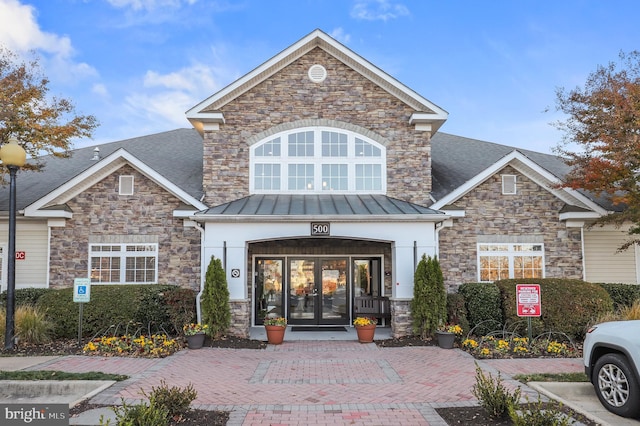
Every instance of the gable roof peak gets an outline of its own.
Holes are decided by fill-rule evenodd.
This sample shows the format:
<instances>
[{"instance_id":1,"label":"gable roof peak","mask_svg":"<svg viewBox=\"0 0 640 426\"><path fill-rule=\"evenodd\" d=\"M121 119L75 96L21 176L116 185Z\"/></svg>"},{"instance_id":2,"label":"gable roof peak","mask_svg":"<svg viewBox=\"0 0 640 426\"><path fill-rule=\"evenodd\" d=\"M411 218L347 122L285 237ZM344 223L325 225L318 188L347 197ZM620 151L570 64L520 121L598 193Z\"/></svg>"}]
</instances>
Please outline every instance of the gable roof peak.
<instances>
[{"instance_id":1,"label":"gable roof peak","mask_svg":"<svg viewBox=\"0 0 640 426\"><path fill-rule=\"evenodd\" d=\"M256 68L193 107L186 112L186 116L196 130L202 134L207 126L215 128L226 121L221 111L222 107L259 84L315 48L320 48L332 56L416 110L411 119L411 124L430 124L432 133L436 132L449 116L445 110L423 97L324 32L320 29L316 29Z\"/></svg>"}]
</instances>

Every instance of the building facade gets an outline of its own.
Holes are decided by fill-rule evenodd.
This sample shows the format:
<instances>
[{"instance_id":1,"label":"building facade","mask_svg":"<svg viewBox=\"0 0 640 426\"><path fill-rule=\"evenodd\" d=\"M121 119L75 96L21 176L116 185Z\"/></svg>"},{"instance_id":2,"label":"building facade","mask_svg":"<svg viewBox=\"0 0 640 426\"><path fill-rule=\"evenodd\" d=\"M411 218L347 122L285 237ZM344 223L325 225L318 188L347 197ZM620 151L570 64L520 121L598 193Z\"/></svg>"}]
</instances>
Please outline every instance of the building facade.
<instances>
[{"instance_id":1,"label":"building facade","mask_svg":"<svg viewBox=\"0 0 640 426\"><path fill-rule=\"evenodd\" d=\"M615 250L626 238L621 230L589 228L591 221L615 209L581 192L556 187L567 169L561 158L440 132L449 114L318 29L186 112L193 127L75 150L69 159L42 157L43 172L20 171L18 179L17 287L71 287L75 278L90 278L93 285L166 283L200 290L211 257L221 258L230 290L233 335L248 336L250 327L260 325L267 314L287 317L289 324L302 327L349 326L362 299L382 300L391 311L381 317L381 324L391 326L394 337L409 333L414 270L422 255L439 257L448 290L453 293L463 282L489 282L502 278L561 277L638 284L638 254L633 250L619 254ZM5 289L7 220L0 216L1 280ZM8 190L0 190L0 211L8 212Z\"/></svg>"}]
</instances>

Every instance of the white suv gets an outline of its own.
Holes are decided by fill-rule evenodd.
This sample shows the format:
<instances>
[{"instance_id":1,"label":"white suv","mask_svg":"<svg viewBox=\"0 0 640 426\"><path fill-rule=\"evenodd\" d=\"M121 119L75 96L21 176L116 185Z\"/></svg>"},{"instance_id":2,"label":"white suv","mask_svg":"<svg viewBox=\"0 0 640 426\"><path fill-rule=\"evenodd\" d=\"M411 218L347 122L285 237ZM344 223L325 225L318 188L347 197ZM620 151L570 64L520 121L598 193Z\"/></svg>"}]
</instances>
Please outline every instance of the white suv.
<instances>
[{"instance_id":1,"label":"white suv","mask_svg":"<svg viewBox=\"0 0 640 426\"><path fill-rule=\"evenodd\" d=\"M586 335L583 348L583 361L586 375L594 386L597 396L605 408L618 415L625 417L640 417L640 319L630 321L617 321L602 323L590 328Z\"/></svg>"}]
</instances>

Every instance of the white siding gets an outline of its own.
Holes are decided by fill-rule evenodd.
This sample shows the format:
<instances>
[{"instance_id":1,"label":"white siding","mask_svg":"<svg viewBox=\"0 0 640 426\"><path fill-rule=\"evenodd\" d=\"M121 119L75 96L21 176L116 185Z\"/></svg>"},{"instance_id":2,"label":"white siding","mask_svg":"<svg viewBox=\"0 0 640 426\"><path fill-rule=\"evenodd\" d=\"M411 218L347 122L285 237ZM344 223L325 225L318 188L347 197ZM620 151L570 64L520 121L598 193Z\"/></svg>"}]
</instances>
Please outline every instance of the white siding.
<instances>
[{"instance_id":1,"label":"white siding","mask_svg":"<svg viewBox=\"0 0 640 426\"><path fill-rule=\"evenodd\" d=\"M638 284L638 279L636 269L637 258L633 246L626 251L620 252L616 251L629 237L625 230L618 230L610 228L596 228L584 230L586 281L593 282L620 283Z\"/></svg>"},{"instance_id":2,"label":"white siding","mask_svg":"<svg viewBox=\"0 0 640 426\"><path fill-rule=\"evenodd\" d=\"M47 287L48 249L48 227L46 222L24 222L18 221L16 228L16 252L25 251L25 260L16 260L16 289L28 287ZM8 221L0 221L0 244L8 250ZM2 290L6 290L6 260L4 260L2 274Z\"/></svg>"}]
</instances>

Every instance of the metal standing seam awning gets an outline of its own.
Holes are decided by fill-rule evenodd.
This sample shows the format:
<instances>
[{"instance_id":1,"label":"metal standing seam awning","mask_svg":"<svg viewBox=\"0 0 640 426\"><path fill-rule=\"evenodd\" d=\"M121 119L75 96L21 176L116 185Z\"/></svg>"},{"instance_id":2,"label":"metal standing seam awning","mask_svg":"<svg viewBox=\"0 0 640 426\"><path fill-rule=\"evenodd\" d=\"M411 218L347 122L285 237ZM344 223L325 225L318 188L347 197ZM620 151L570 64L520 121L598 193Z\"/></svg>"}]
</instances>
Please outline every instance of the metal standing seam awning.
<instances>
[{"instance_id":1,"label":"metal standing seam awning","mask_svg":"<svg viewBox=\"0 0 640 426\"><path fill-rule=\"evenodd\" d=\"M327 194L312 194L308 195L288 194L255 194L213 207L197 213L193 218L198 221L224 221L255 220L274 221L285 220L289 221L296 220L303 221L313 219L350 221L419 221L438 222L443 220L447 217L446 213L383 195Z\"/></svg>"}]
</instances>

